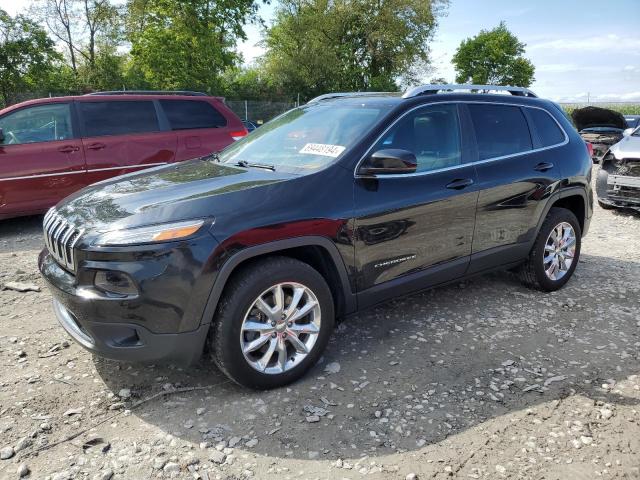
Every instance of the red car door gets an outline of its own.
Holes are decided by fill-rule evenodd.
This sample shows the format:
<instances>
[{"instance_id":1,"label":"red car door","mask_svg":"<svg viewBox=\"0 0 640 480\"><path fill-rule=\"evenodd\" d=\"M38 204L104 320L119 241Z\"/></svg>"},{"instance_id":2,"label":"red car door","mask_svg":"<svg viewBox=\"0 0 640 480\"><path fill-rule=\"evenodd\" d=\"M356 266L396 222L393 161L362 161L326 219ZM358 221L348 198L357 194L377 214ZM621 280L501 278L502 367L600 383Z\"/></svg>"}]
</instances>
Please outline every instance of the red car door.
<instances>
[{"instance_id":1,"label":"red car door","mask_svg":"<svg viewBox=\"0 0 640 480\"><path fill-rule=\"evenodd\" d=\"M12 110L0 117L0 128L4 137L0 143L0 219L22 215L41 213L84 185L85 164L81 141L74 132L72 121L72 107L70 102L55 102L51 103L32 105Z\"/></svg>"},{"instance_id":2,"label":"red car door","mask_svg":"<svg viewBox=\"0 0 640 480\"><path fill-rule=\"evenodd\" d=\"M170 98L158 100L169 127L177 133L177 161L183 161L211 154L222 150L230 144L247 134L247 132L239 118L214 97L194 97L185 98Z\"/></svg>"},{"instance_id":3,"label":"red car door","mask_svg":"<svg viewBox=\"0 0 640 480\"><path fill-rule=\"evenodd\" d=\"M84 148L89 184L108 178L141 169L164 164L174 161L177 141L175 132L161 130L153 100L149 99L134 100L109 97L88 97L77 102L79 115L83 128L82 144Z\"/></svg>"}]
</instances>

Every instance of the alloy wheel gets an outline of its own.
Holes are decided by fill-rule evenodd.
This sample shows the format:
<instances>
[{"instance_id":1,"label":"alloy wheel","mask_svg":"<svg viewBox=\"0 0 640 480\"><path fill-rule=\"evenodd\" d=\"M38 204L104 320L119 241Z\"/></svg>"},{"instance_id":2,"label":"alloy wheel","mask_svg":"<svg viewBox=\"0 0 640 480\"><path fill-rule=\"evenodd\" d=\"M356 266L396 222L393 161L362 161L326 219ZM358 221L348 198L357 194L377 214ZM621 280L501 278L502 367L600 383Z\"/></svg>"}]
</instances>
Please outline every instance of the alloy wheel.
<instances>
[{"instance_id":1,"label":"alloy wheel","mask_svg":"<svg viewBox=\"0 0 640 480\"><path fill-rule=\"evenodd\" d=\"M241 326L240 343L244 357L252 368L262 373L271 374L281 374L297 366L311 351L319 336L321 323L321 311L319 302L312 290L299 283L287 282L277 284L264 291L255 299L245 315Z\"/></svg>"},{"instance_id":2,"label":"alloy wheel","mask_svg":"<svg viewBox=\"0 0 640 480\"><path fill-rule=\"evenodd\" d=\"M570 269L574 261L576 246L576 235L572 226L566 222L561 222L553 228L546 241L545 245L543 262L545 273L550 280L557 281L564 277Z\"/></svg>"}]
</instances>

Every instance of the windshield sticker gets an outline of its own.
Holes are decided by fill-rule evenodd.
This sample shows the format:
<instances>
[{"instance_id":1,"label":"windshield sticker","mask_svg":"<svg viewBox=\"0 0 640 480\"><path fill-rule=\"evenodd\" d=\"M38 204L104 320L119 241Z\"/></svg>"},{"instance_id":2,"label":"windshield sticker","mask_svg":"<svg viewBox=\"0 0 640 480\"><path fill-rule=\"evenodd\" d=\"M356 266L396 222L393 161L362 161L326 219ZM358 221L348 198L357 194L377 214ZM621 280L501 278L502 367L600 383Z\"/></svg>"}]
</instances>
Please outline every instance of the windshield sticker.
<instances>
[{"instance_id":1,"label":"windshield sticker","mask_svg":"<svg viewBox=\"0 0 640 480\"><path fill-rule=\"evenodd\" d=\"M331 157L337 157L345 150L345 146L326 144L308 143L298 152L300 153L318 155L326 156Z\"/></svg>"}]
</instances>

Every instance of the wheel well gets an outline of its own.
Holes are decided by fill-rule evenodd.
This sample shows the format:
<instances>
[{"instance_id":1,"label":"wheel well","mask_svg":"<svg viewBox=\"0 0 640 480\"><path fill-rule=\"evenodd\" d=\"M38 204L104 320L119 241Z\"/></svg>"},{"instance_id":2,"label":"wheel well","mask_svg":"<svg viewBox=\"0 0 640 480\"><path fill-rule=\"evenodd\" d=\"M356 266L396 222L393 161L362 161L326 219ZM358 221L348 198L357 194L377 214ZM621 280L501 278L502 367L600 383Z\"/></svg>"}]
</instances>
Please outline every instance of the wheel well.
<instances>
[{"instance_id":1,"label":"wheel well","mask_svg":"<svg viewBox=\"0 0 640 480\"><path fill-rule=\"evenodd\" d=\"M571 211L577 218L581 228L581 230L584 230L585 213L585 205L583 197L579 195L570 195L572 196L565 197L558 200L553 204L553 207L558 207L567 209Z\"/></svg>"},{"instance_id":2,"label":"wheel well","mask_svg":"<svg viewBox=\"0 0 640 480\"><path fill-rule=\"evenodd\" d=\"M323 247L314 245L296 247L280 250L249 258L239 263L234 269L226 284L228 284L231 277L237 274L242 269L249 268L256 261L275 256L284 256L296 259L309 265L321 274L325 280L332 294L334 302L335 314L337 319L343 316L345 311L345 299L340 276L331 256L329 252Z\"/></svg>"}]
</instances>

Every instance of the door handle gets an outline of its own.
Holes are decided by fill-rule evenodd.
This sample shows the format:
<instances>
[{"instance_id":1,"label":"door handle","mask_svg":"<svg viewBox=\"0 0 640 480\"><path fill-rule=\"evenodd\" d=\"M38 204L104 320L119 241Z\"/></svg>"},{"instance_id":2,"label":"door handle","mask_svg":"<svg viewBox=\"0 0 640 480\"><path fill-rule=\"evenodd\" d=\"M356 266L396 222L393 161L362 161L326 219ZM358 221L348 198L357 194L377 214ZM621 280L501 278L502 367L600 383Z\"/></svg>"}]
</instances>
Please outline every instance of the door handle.
<instances>
[{"instance_id":1,"label":"door handle","mask_svg":"<svg viewBox=\"0 0 640 480\"><path fill-rule=\"evenodd\" d=\"M543 162L541 162L534 167L534 170L542 172L552 169L555 166L551 163Z\"/></svg>"},{"instance_id":2,"label":"door handle","mask_svg":"<svg viewBox=\"0 0 640 480\"><path fill-rule=\"evenodd\" d=\"M456 179L446 185L446 188L449 189L461 190L468 186L472 185L474 183L472 179L468 178L466 179Z\"/></svg>"},{"instance_id":3,"label":"door handle","mask_svg":"<svg viewBox=\"0 0 640 480\"><path fill-rule=\"evenodd\" d=\"M69 153L74 152L79 150L79 147L76 146L66 145L58 148L58 151L64 153Z\"/></svg>"},{"instance_id":4,"label":"door handle","mask_svg":"<svg viewBox=\"0 0 640 480\"><path fill-rule=\"evenodd\" d=\"M104 148L107 146L103 143L92 143L87 146L87 149L94 150L99 150Z\"/></svg>"}]
</instances>

